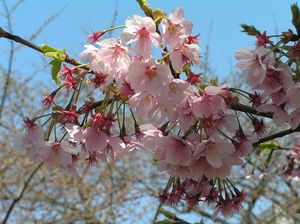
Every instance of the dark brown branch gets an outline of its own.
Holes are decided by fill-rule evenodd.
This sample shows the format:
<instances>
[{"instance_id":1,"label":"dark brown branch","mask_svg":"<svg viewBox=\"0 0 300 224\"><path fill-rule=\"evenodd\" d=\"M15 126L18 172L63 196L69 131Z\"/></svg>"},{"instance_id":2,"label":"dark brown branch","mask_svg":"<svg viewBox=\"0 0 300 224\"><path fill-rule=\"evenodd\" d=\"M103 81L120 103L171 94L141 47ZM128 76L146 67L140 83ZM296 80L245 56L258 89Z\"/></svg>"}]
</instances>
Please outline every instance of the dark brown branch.
<instances>
[{"instance_id":1,"label":"dark brown branch","mask_svg":"<svg viewBox=\"0 0 300 224\"><path fill-rule=\"evenodd\" d=\"M28 47L32 49L41 53L43 53L42 49L39 46L32 43L16 35L10 33L6 31L1 27L0 28L0 38L4 38L12 40ZM83 65L75 59L71 58L69 55L65 53L65 57L64 62L71 64L75 66L76 66ZM88 66L82 66L81 68L89 71L90 70Z\"/></svg>"},{"instance_id":2,"label":"dark brown branch","mask_svg":"<svg viewBox=\"0 0 300 224\"><path fill-rule=\"evenodd\" d=\"M257 146L262 143L278 138L291 134L295 132L299 132L300 130L300 126L299 126L295 129L290 129L292 128L285 130L281 131L276 133L260 139L260 140L254 143L253 142L253 146Z\"/></svg>"},{"instance_id":3,"label":"dark brown branch","mask_svg":"<svg viewBox=\"0 0 300 224\"><path fill-rule=\"evenodd\" d=\"M249 106L238 103L231 105L231 109L242 112L250 113L251 114L264 117L269 118L273 118L273 117L272 113L268 113L258 112L256 110Z\"/></svg>"},{"instance_id":4,"label":"dark brown branch","mask_svg":"<svg viewBox=\"0 0 300 224\"><path fill-rule=\"evenodd\" d=\"M9 218L9 217L15 206L22 198L24 193L29 186L29 184L34 176L38 171L41 168L42 164L41 162L31 173L28 178L24 183L24 185L21 191L17 197L13 200L7 212L3 221L3 224L6 224Z\"/></svg>"}]
</instances>

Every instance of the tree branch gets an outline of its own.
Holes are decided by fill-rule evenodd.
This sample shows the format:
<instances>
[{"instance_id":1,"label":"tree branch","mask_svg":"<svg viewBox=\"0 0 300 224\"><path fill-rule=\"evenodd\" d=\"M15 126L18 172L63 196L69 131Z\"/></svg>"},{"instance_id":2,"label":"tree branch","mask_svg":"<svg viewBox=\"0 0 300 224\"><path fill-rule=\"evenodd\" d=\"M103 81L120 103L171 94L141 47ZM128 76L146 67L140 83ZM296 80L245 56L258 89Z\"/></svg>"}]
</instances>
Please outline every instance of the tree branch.
<instances>
[{"instance_id":1,"label":"tree branch","mask_svg":"<svg viewBox=\"0 0 300 224\"><path fill-rule=\"evenodd\" d=\"M269 118L273 118L273 114L272 113L268 113L258 112L253 108L249 106L238 103L231 105L231 109L242 112L250 113L251 114L264 117Z\"/></svg>"},{"instance_id":2,"label":"tree branch","mask_svg":"<svg viewBox=\"0 0 300 224\"><path fill-rule=\"evenodd\" d=\"M31 173L28 178L24 183L24 185L20 193L19 193L18 197L15 198L11 204L7 212L3 221L3 224L6 224L9 218L9 217L15 206L22 198L24 193L28 187L30 182L39 169L41 168L42 164L41 162Z\"/></svg>"},{"instance_id":3,"label":"tree branch","mask_svg":"<svg viewBox=\"0 0 300 224\"><path fill-rule=\"evenodd\" d=\"M30 42L16 35L10 33L6 31L1 27L0 28L0 38L4 38L12 40L28 47L32 49L41 53L43 53L42 49L37 45ZM75 59L71 58L68 54L65 53L65 57L64 62L71 64L75 66L76 66L83 65ZM87 66L81 66L81 68L86 70L88 71L91 69Z\"/></svg>"},{"instance_id":4,"label":"tree branch","mask_svg":"<svg viewBox=\"0 0 300 224\"><path fill-rule=\"evenodd\" d=\"M295 132L299 132L300 130L300 126L299 126L295 129L290 129L292 128L285 130L281 131L276 133L260 139L260 140L254 143L253 144L254 147L257 146L262 143L278 138L282 137L286 135L288 135Z\"/></svg>"}]
</instances>

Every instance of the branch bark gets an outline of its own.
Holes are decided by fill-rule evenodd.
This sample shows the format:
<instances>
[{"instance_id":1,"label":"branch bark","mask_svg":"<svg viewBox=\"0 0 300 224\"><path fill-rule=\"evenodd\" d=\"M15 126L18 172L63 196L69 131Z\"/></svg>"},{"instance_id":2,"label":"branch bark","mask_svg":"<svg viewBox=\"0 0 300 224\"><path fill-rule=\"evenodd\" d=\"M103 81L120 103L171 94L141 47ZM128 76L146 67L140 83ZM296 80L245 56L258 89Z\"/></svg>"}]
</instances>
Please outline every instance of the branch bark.
<instances>
[{"instance_id":1,"label":"branch bark","mask_svg":"<svg viewBox=\"0 0 300 224\"><path fill-rule=\"evenodd\" d=\"M43 53L42 49L37 45L30 42L16 35L10 33L6 31L1 27L0 28L0 38L5 38L11 40L12 40L28 47L32 49L41 53ZM70 57L69 55L65 53L65 57L64 62L71 64L75 66L76 66L83 65L75 59ZM89 71L90 71L90 68L87 66L81 66L81 68L86 70Z\"/></svg>"}]
</instances>

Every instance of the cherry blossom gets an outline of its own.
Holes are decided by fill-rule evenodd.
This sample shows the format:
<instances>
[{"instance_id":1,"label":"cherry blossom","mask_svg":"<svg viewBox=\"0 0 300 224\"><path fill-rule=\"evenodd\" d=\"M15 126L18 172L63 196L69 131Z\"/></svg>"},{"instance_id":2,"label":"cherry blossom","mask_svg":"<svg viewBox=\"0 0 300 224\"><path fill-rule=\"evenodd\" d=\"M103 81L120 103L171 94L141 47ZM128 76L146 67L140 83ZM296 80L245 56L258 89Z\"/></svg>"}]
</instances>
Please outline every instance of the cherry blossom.
<instances>
[{"instance_id":1,"label":"cherry blossom","mask_svg":"<svg viewBox=\"0 0 300 224\"><path fill-rule=\"evenodd\" d=\"M135 52L137 56L142 56L143 58L147 58L152 55L151 54L151 43L152 43L158 48L160 44L160 36L156 31L156 27L154 21L149 17L143 17L136 15L131 18L127 19L125 23L126 24L126 28L124 30L121 35L121 39L123 43L130 43L135 42L135 47L134 45Z\"/></svg>"}]
</instances>

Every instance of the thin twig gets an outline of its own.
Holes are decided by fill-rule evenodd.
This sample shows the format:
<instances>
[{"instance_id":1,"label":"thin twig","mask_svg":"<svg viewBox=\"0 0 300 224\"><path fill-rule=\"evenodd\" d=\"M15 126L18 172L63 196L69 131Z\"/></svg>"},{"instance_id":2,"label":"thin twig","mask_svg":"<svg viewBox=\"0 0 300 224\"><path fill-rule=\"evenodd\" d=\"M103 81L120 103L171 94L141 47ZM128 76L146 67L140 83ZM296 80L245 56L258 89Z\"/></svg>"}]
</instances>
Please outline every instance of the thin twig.
<instances>
[{"instance_id":1,"label":"thin twig","mask_svg":"<svg viewBox=\"0 0 300 224\"><path fill-rule=\"evenodd\" d=\"M12 71L13 60L14 54L14 42L12 41L10 41L10 51L9 55L8 66L6 74L6 78L3 92L0 105L0 123L1 121L2 115L4 108L4 107L8 93L8 91L10 83L10 79ZM2 0L3 2L5 13L7 19L7 23L9 32L12 32L12 30L11 15L6 1L7 0ZM1 26L0 28L0 34L1 32Z\"/></svg>"},{"instance_id":2,"label":"thin twig","mask_svg":"<svg viewBox=\"0 0 300 224\"><path fill-rule=\"evenodd\" d=\"M281 131L276 133L260 139L260 140L254 143L253 142L253 146L257 146L262 143L278 138L288 135L295 132L299 132L300 130L300 126L299 126L295 129L290 129L292 128L285 130Z\"/></svg>"},{"instance_id":3,"label":"thin twig","mask_svg":"<svg viewBox=\"0 0 300 224\"><path fill-rule=\"evenodd\" d=\"M12 40L28 47L32 49L41 53L43 53L42 49L37 45L30 42L18 36L6 31L1 27L0 28L0 38L4 38ZM76 66L83 65L75 59L71 58L68 54L65 53L64 63L65 62L71 64L75 66ZM80 68L90 71L89 67L87 66L81 66Z\"/></svg>"},{"instance_id":4,"label":"thin twig","mask_svg":"<svg viewBox=\"0 0 300 224\"><path fill-rule=\"evenodd\" d=\"M9 207L8 211L7 212L3 221L3 224L6 224L9 218L9 217L17 203L22 199L24 193L29 186L29 182L30 183L32 179L41 167L42 165L42 163L40 163L31 173L27 179L24 183L24 185L21 191L18 196L14 199Z\"/></svg>"}]
</instances>

